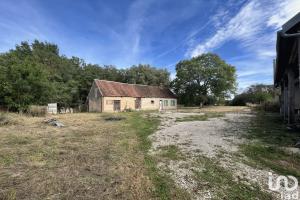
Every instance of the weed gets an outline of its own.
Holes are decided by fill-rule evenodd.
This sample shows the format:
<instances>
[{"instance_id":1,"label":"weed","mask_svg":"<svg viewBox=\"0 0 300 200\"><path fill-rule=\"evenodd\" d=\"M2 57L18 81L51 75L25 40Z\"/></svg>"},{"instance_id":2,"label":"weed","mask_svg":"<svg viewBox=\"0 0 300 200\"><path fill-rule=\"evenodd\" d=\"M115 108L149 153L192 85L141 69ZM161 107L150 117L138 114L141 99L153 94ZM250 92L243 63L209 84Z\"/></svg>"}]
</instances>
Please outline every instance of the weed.
<instances>
[{"instance_id":1,"label":"weed","mask_svg":"<svg viewBox=\"0 0 300 200\"><path fill-rule=\"evenodd\" d=\"M2 154L0 152L0 167L1 165L4 166L8 166L14 163L15 161L15 160L14 156L8 153Z\"/></svg>"},{"instance_id":2,"label":"weed","mask_svg":"<svg viewBox=\"0 0 300 200\"><path fill-rule=\"evenodd\" d=\"M240 146L241 150L242 153L248 157L255 162L251 162L250 164L255 167L259 167L261 165L269 168L275 171L280 174L287 175L292 175L300 179L300 155L298 154L291 154L281 149L274 146L268 146L256 143L252 144L244 144Z\"/></svg>"},{"instance_id":3,"label":"weed","mask_svg":"<svg viewBox=\"0 0 300 200\"><path fill-rule=\"evenodd\" d=\"M163 157L173 160L178 160L183 159L185 158L183 154L180 152L179 148L175 145L167 145L169 146L165 146L160 148L162 152L160 155Z\"/></svg>"},{"instance_id":4,"label":"weed","mask_svg":"<svg viewBox=\"0 0 300 200\"><path fill-rule=\"evenodd\" d=\"M198 181L202 189L208 190L213 192L214 190L213 199L229 199L227 200L236 199L272 199L271 195L267 194L260 190L259 186L255 185L248 185L244 184L241 180L235 180L233 176L232 172L229 171L218 165L218 164L215 160L202 156L200 156L197 161L196 165L204 170L195 170L194 172L196 180Z\"/></svg>"},{"instance_id":5,"label":"weed","mask_svg":"<svg viewBox=\"0 0 300 200\"><path fill-rule=\"evenodd\" d=\"M255 167L266 167L271 169L282 175L293 175L296 177L300 178L300 156L296 154L290 154L283 150L283 148L293 146L300 137L300 135L294 132L288 131L283 124L279 115L272 113L258 112L256 116L251 119L249 124L244 127L246 134L244 136L252 143L240 145L240 149L243 154L250 158L249 164Z\"/></svg>"}]
</instances>

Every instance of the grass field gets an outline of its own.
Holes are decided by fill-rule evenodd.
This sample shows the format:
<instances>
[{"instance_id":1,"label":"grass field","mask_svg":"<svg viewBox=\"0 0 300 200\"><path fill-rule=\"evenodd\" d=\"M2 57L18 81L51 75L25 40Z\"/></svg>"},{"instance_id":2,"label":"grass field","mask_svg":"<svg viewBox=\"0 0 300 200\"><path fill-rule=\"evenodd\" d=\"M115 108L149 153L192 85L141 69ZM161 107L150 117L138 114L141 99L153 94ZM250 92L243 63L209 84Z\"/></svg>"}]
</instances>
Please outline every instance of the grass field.
<instances>
[{"instance_id":1,"label":"grass field","mask_svg":"<svg viewBox=\"0 0 300 200\"><path fill-rule=\"evenodd\" d=\"M114 114L103 114L81 113L83 114L61 115L54 116L66 125L61 128L50 126L43 122L44 118L15 115L9 115L10 122L0 125L0 199L128 199L144 199L157 198L164 199L181 196L181 191L175 187L171 181L157 170L155 160L150 156L146 155L146 151L150 148L151 144L147 138L156 128L159 122L158 120L146 117L144 113L119 113L125 119L118 121L105 121Z\"/></svg>"},{"instance_id":2,"label":"grass field","mask_svg":"<svg viewBox=\"0 0 300 200\"><path fill-rule=\"evenodd\" d=\"M14 114L0 115L0 199L123 199L191 199L191 193L181 188L175 182L174 178L159 167L160 163L180 162L189 163L190 155L181 151L180 147L175 144L160 147L157 154L149 154L152 144L148 136L152 134L159 128L161 117L155 117L149 112L130 112L126 113L107 114L85 113L58 115L53 116L65 125L65 127L55 127L44 123L45 117L30 117ZM239 150L231 156L238 158L247 158L244 163L255 168L270 169L282 175L293 175L300 179L300 155L285 151L285 147L292 147L299 138L299 134L287 131L277 115L271 114L259 113L249 121L235 122L228 122L236 125L238 135L247 141L239 145ZM190 168L193 177L200 190L212 190L217 199L273 199L269 194L261 190L258 185L245 183L246 180L236 180L235 173L226 167L219 165L218 159L210 158L198 152L198 156L185 169ZM223 107L219 109L211 107L206 109L203 115L196 112L182 118L174 118L176 123L193 121L193 122L205 123L209 120L219 118L226 121L224 112L241 112L247 108L241 107L232 109ZM181 112L190 112L189 108ZM116 116L119 120L113 120Z\"/></svg>"}]
</instances>

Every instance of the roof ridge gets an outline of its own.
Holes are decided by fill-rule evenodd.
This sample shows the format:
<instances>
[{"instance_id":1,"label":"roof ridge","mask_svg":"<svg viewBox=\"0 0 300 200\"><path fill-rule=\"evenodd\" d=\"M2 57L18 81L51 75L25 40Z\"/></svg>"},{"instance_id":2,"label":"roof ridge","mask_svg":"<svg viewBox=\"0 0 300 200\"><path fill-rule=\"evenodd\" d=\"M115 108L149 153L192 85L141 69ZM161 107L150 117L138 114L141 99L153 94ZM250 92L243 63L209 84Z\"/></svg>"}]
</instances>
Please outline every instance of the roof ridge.
<instances>
[{"instance_id":1,"label":"roof ridge","mask_svg":"<svg viewBox=\"0 0 300 200\"><path fill-rule=\"evenodd\" d=\"M115 81L106 80L102 79L95 79L93 80L101 81L112 82L121 84L132 85L136 85L150 87L157 87L161 89L165 89L165 87L161 88L160 86L147 85L143 84L138 84L126 83Z\"/></svg>"}]
</instances>

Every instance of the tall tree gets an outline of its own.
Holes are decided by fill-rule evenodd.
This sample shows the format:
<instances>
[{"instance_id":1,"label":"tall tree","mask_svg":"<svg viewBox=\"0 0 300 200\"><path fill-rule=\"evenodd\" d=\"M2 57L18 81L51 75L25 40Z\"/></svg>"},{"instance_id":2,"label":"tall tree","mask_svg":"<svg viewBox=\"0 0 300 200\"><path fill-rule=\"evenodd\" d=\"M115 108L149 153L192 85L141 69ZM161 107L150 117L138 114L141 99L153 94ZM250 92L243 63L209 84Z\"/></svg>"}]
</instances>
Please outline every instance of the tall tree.
<instances>
[{"instance_id":1,"label":"tall tree","mask_svg":"<svg viewBox=\"0 0 300 200\"><path fill-rule=\"evenodd\" d=\"M184 60L179 62L176 66L176 77L172 84L175 92L179 97L179 102L188 105L198 105L202 103L209 103L211 99L218 101L225 100L223 99L227 98L236 91L236 72L235 67L228 64L217 55L211 53L207 53L193 58L189 60Z\"/></svg>"},{"instance_id":2,"label":"tall tree","mask_svg":"<svg viewBox=\"0 0 300 200\"><path fill-rule=\"evenodd\" d=\"M152 85L161 86L169 86L170 82L170 76L169 72L165 69L160 69L147 65L139 64L138 66L134 65L125 71L124 78L125 78L124 82L136 84Z\"/></svg>"}]
</instances>

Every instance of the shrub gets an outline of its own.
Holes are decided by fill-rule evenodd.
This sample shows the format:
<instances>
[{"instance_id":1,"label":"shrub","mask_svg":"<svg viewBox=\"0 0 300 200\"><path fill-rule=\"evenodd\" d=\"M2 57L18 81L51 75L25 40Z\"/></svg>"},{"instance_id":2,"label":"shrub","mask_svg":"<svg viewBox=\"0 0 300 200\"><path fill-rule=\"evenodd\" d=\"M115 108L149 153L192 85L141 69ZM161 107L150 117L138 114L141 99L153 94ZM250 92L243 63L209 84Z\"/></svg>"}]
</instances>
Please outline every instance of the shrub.
<instances>
[{"instance_id":1,"label":"shrub","mask_svg":"<svg viewBox=\"0 0 300 200\"><path fill-rule=\"evenodd\" d=\"M47 107L45 106L30 106L28 110L27 109L27 114L34 117L41 117L46 115L47 111Z\"/></svg>"}]
</instances>

